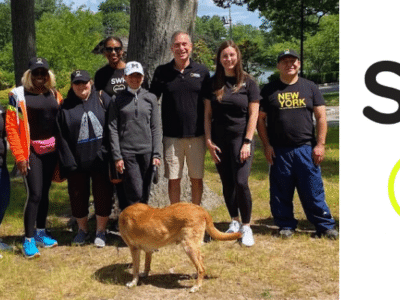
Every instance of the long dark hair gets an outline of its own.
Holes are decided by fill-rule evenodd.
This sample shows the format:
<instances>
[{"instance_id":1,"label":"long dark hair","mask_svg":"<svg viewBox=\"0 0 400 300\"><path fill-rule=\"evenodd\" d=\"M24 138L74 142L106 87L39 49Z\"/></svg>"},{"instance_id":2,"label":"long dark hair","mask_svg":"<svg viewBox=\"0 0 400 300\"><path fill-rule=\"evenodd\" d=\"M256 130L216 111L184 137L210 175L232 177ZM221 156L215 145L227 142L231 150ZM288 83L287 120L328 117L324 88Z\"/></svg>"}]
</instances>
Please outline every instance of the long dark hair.
<instances>
[{"instance_id":1,"label":"long dark hair","mask_svg":"<svg viewBox=\"0 0 400 300\"><path fill-rule=\"evenodd\" d=\"M214 79L212 83L212 87L213 91L216 96L218 101L221 101L225 91L225 72L223 67L220 61L222 51L229 47L234 48L237 54L237 62L235 68L236 86L233 90L233 94L239 91L243 83L248 75L243 69L241 52L237 45L231 40L225 40L220 46L217 53L216 62L216 72L214 76Z\"/></svg>"}]
</instances>

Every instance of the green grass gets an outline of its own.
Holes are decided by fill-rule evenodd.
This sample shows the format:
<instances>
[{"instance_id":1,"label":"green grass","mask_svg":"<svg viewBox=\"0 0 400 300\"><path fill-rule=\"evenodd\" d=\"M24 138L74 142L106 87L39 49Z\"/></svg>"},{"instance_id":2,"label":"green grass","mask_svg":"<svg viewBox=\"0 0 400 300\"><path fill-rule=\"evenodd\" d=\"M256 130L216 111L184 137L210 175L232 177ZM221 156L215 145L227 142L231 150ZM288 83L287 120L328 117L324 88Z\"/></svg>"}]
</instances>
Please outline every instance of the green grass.
<instances>
[{"instance_id":1,"label":"green grass","mask_svg":"<svg viewBox=\"0 0 400 300\"><path fill-rule=\"evenodd\" d=\"M311 238L313 227L306 218L296 194L294 201L294 213L299 222L298 230L292 239L284 240L273 235L276 231L269 207L269 194L268 167L258 138L251 174L249 180L253 201L252 226L256 243L252 248L241 247L238 243L212 241L201 246L208 278L204 281L202 290L195 294L189 294L187 289L193 285L194 280L186 275L193 274L195 270L181 247L175 245L163 248L153 255L152 272L150 277L142 281L142 285L132 289L127 289L124 284L131 278L130 253L118 236L109 236L108 245L103 249L98 249L90 245L79 247L71 247L70 242L74 235L67 227L69 212L69 203L66 183L52 185L51 200L48 222L49 227L60 244L58 248L41 250L42 255L39 259L27 260L21 254L21 244L23 232L23 212L26 196L25 189L21 178L12 179L12 196L5 218L0 227L0 237L16 248L13 253L2 253L4 257L0 262L0 299L203 299L272 299L276 300L291 299L301 300L306 299L331 300L339 298L339 241ZM321 165L326 194L326 200L334 217L339 225L339 128L330 128L328 132L325 161ZM221 195L221 184L214 165L207 153L205 176L206 184L216 193ZM218 229L225 230L230 219L226 207L223 205L210 212ZM8 166L11 171L13 164L12 158L8 156Z\"/></svg>"}]
</instances>

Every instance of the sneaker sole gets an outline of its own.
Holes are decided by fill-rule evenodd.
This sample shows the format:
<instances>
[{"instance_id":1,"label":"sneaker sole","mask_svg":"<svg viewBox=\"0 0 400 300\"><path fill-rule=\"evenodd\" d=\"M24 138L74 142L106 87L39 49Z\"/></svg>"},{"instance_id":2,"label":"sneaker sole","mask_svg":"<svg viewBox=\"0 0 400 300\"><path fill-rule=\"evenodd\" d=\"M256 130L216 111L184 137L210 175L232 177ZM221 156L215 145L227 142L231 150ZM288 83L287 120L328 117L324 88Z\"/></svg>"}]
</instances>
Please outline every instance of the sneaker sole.
<instances>
[{"instance_id":1,"label":"sneaker sole","mask_svg":"<svg viewBox=\"0 0 400 300\"><path fill-rule=\"evenodd\" d=\"M25 258L30 259L40 257L40 253L35 253L34 255L28 256L23 250L23 253L25 257Z\"/></svg>"},{"instance_id":2,"label":"sneaker sole","mask_svg":"<svg viewBox=\"0 0 400 300\"><path fill-rule=\"evenodd\" d=\"M51 245L45 245L44 243L38 242L36 240L36 245L43 248L53 248L58 246L58 243L57 242Z\"/></svg>"}]
</instances>

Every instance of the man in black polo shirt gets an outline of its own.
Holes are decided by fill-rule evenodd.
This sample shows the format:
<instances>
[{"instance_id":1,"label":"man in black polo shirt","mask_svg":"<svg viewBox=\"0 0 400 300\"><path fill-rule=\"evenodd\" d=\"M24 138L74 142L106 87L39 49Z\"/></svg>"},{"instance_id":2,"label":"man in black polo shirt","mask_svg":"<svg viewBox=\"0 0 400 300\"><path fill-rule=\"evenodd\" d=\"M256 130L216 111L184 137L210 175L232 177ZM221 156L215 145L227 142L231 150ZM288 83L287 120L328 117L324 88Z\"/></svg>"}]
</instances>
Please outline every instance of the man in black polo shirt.
<instances>
[{"instance_id":1,"label":"man in black polo shirt","mask_svg":"<svg viewBox=\"0 0 400 300\"><path fill-rule=\"evenodd\" d=\"M338 233L335 229L335 222L325 201L325 194L319 165L323 161L325 150L325 143L327 128L325 102L317 86L312 82L298 76L300 66L299 55L294 50L286 50L279 54L277 67L280 74L280 79L266 85L261 91L262 99L260 103L260 110L257 129L264 146L265 156L270 166L270 199L271 211L281 236L286 237L292 236L297 225L293 212L293 195L296 188L307 218L316 228L318 236L323 235L333 239L338 238ZM313 123L313 113L316 119L317 136L315 138L315 129Z\"/></svg>"},{"instance_id":2,"label":"man in black polo shirt","mask_svg":"<svg viewBox=\"0 0 400 300\"><path fill-rule=\"evenodd\" d=\"M203 189L204 159L205 151L204 128L204 102L205 88L210 76L207 68L191 60L192 44L188 33L179 31L173 34L171 41L171 48L174 58L171 62L157 67L154 74L150 89L159 99L162 94L162 106L161 111L162 117L165 173L165 177L169 179L168 190L171 204L175 203L180 201L180 185L185 158L192 187L192 202L200 206Z\"/></svg>"}]
</instances>

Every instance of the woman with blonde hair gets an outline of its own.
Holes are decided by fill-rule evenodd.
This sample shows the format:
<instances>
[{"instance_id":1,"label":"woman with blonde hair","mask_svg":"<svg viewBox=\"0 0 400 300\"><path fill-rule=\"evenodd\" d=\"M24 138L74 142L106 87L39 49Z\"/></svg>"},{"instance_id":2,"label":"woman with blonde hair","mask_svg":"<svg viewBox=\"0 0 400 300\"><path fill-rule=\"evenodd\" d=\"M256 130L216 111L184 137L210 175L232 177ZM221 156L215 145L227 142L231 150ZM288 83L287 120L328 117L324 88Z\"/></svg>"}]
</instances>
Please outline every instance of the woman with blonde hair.
<instances>
[{"instance_id":1,"label":"woman with blonde hair","mask_svg":"<svg viewBox=\"0 0 400 300\"><path fill-rule=\"evenodd\" d=\"M49 248L57 246L57 241L51 237L45 229L49 203L49 190L57 159L55 135L57 131L56 118L62 99L61 95L55 90L55 76L49 69L48 63L45 58L35 57L29 61L28 69L24 74L22 80L22 86L13 89L9 95L9 104L6 115L6 130L11 151L15 159L18 170L23 175L27 190L27 200L24 215L25 238L23 242L23 254L29 258L40 256L37 246Z\"/></svg>"},{"instance_id":2,"label":"woman with blonde hair","mask_svg":"<svg viewBox=\"0 0 400 300\"><path fill-rule=\"evenodd\" d=\"M243 232L242 243L247 246L252 246L254 242L252 231L250 227L252 204L251 195L248 183L248 179L252 162L251 158L254 148L252 140L256 126L259 108L260 92L256 82L243 69L240 50L233 41L224 41L217 52L216 73L212 78L208 98L205 102L205 130L206 144L215 163L221 179L224 198L232 221L227 232Z\"/></svg>"}]
</instances>

